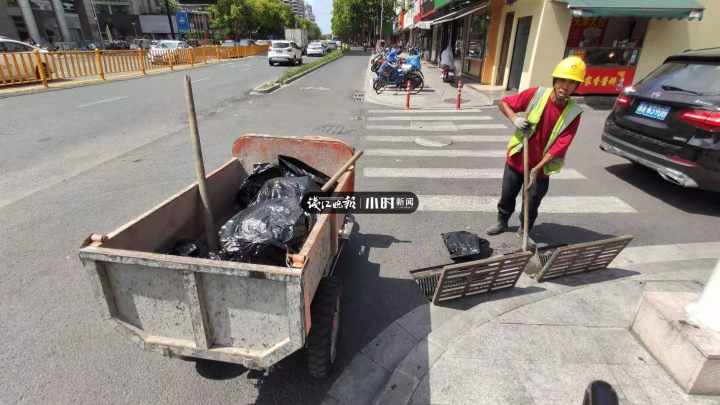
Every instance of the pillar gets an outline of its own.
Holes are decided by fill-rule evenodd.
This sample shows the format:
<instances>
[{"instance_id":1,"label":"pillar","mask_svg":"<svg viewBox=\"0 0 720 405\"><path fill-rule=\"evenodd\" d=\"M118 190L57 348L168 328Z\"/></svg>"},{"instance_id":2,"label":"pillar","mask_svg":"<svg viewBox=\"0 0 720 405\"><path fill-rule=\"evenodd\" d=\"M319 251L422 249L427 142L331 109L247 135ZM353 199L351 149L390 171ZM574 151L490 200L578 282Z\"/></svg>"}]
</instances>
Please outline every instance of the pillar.
<instances>
[{"instance_id":1,"label":"pillar","mask_svg":"<svg viewBox=\"0 0 720 405\"><path fill-rule=\"evenodd\" d=\"M72 37L70 34L65 17L64 9L61 0L52 0L53 7L55 12L55 14L63 39L63 41L67 42L72 41Z\"/></svg>"},{"instance_id":2,"label":"pillar","mask_svg":"<svg viewBox=\"0 0 720 405\"><path fill-rule=\"evenodd\" d=\"M29 0L18 0L18 5L21 10L21 12L31 38L37 43L43 42L43 38L40 34Z\"/></svg>"}]
</instances>

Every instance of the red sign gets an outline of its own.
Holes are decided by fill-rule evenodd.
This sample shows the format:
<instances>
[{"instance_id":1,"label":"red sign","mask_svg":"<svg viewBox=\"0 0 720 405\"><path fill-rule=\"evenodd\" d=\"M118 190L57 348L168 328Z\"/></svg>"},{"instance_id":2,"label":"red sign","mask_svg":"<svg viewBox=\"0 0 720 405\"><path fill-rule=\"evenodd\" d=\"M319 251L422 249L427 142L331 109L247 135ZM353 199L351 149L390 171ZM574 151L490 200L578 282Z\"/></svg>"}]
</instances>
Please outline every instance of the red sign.
<instances>
[{"instance_id":1,"label":"red sign","mask_svg":"<svg viewBox=\"0 0 720 405\"><path fill-rule=\"evenodd\" d=\"M584 83L579 86L575 93L582 95L587 94L619 94L624 87L630 86L633 82L635 71L635 66L611 67L598 67L588 66L587 69Z\"/></svg>"}]
</instances>

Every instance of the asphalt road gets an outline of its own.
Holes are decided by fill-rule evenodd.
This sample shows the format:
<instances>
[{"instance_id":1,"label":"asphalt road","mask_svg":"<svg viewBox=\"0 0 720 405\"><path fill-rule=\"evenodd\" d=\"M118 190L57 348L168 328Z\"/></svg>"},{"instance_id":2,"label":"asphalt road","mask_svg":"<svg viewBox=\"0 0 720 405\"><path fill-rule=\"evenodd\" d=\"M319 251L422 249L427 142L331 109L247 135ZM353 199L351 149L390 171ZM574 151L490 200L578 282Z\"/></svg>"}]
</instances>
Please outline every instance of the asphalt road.
<instances>
[{"instance_id":1,"label":"asphalt road","mask_svg":"<svg viewBox=\"0 0 720 405\"><path fill-rule=\"evenodd\" d=\"M90 232L109 232L195 180L181 83L184 72L2 100L5 122L1 130L0 231L4 238L0 248L0 338L4 343L0 352L0 403L118 403L169 404L218 403L318 403L342 368L368 342L394 320L424 302L406 271L445 261L439 232L467 229L478 233L493 221L493 212L469 212L459 204L457 212L419 212L411 216L360 215L354 235L339 264L345 287L343 330L337 370L329 381L317 382L306 376L302 352L280 362L267 377L233 365L174 360L141 350L101 321L88 279L77 258L77 247ZM207 169L212 169L229 159L231 142L241 133L265 133L283 135L331 135L364 149L395 148L418 149L417 144L385 145L368 141L367 136L415 135L409 131L366 130L372 110L382 108L355 102L352 95L363 88L368 55L347 56L270 95L250 95L250 88L277 75L282 68L270 68L262 57L192 70ZM720 209L718 194L680 189L597 149L605 109L586 108L579 135L568 158L568 166L583 174L584 179L552 182L550 196L615 197L634 209L632 213L606 213L540 214L541 233L559 238L588 239L601 235L635 234L637 245L717 241ZM365 168L498 168L503 160L492 158L446 158L365 156L358 166L357 190L407 190L422 194L488 196L499 194L500 179L440 180L373 178L362 175ZM456 144L444 149L496 150L505 144ZM494 122L504 122L495 109L483 111ZM508 131L482 130L471 135L502 135Z\"/></svg>"}]
</instances>

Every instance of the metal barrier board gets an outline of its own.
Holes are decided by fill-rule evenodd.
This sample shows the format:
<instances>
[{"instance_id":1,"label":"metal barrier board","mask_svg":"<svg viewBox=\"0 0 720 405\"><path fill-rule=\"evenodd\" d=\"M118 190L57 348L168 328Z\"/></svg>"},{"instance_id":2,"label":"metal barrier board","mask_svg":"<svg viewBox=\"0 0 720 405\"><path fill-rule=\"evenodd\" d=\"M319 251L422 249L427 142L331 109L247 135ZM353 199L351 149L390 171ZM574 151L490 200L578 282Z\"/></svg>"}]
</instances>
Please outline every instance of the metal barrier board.
<instances>
[{"instance_id":1,"label":"metal barrier board","mask_svg":"<svg viewBox=\"0 0 720 405\"><path fill-rule=\"evenodd\" d=\"M531 275L539 282L555 278L571 275L605 269L630 242L635 237L631 236L622 236L598 241L567 245L563 246L544 254L540 253L540 260L543 265L542 269L538 273Z\"/></svg>"}]
</instances>

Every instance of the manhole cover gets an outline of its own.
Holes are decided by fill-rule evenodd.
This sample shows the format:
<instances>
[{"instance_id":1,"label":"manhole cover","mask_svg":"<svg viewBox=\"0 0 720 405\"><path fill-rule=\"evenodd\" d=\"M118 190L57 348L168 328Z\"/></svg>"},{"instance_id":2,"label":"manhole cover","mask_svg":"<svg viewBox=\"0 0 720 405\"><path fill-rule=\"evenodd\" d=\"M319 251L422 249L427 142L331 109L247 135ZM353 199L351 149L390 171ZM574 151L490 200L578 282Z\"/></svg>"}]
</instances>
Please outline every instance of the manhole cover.
<instances>
[{"instance_id":1,"label":"manhole cover","mask_svg":"<svg viewBox=\"0 0 720 405\"><path fill-rule=\"evenodd\" d=\"M457 98L448 98L443 100L444 103L453 104L454 104L457 102ZM466 103L470 101L469 99L461 99L461 103Z\"/></svg>"},{"instance_id":2,"label":"manhole cover","mask_svg":"<svg viewBox=\"0 0 720 405\"><path fill-rule=\"evenodd\" d=\"M448 146L452 144L452 141L448 139L438 138L429 138L417 137L414 141L417 145L428 147L436 147L436 148Z\"/></svg>"},{"instance_id":3,"label":"manhole cover","mask_svg":"<svg viewBox=\"0 0 720 405\"><path fill-rule=\"evenodd\" d=\"M353 101L360 103L364 103L365 97L365 92L363 91L354 91L352 98L353 98Z\"/></svg>"}]
</instances>

